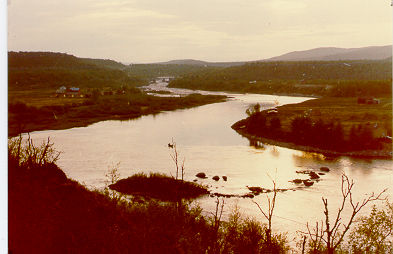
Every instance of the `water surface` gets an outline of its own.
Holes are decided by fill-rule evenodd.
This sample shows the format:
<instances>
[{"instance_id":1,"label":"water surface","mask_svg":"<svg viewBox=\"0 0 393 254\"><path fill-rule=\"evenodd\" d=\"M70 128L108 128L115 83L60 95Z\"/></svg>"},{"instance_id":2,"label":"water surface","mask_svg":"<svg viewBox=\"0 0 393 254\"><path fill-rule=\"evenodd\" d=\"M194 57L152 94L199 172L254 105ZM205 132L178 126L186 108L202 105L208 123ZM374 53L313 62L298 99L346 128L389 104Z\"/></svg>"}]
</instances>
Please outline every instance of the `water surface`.
<instances>
[{"instance_id":1,"label":"water surface","mask_svg":"<svg viewBox=\"0 0 393 254\"><path fill-rule=\"evenodd\" d=\"M198 172L205 172L209 178L197 182L207 185L213 192L242 195L248 192L247 186L258 186L272 189L272 180L276 180L278 188L287 188L292 189L278 194L273 225L275 230L290 232L292 237L295 231L304 228L306 222L313 223L323 218L321 196L327 197L332 211L337 209L340 201L340 193L341 176L344 171L355 182L354 193L357 199L365 198L365 194L380 191L393 183L393 172L392 161L355 159L347 157L326 158L322 155L268 145L264 145L260 147L250 146L250 142L231 129L231 125L237 121L246 117L245 110L254 103L260 103L263 109L285 104L301 102L311 98L248 94L230 94L231 98L227 102L211 104L189 109L172 111L125 121L104 121L85 127L60 130L38 131L30 135L36 140L44 140L49 136L58 150L63 151L58 164L68 176L92 188L102 188L105 184L105 172L113 165L120 162L119 171L123 178L138 172L160 172L175 175L175 168L170 156L171 150L167 144L175 140L181 158L185 158L185 179L192 181ZM224 212L226 216L236 204L245 216L252 216L265 222L254 201L266 209L266 195L262 194L253 199L237 198L227 198ZM332 171L321 177L321 181L308 188L299 188L288 181L297 178L307 178L307 176L296 174L300 170L318 170L323 166L328 166ZM205 197L197 200L206 213L214 210L216 198ZM182 94L192 93L188 90L166 88L164 83L159 83L150 88L154 90L167 90ZM211 179L215 175L229 177L226 182L221 179L217 182ZM204 94L226 94L219 93L199 91ZM392 191L388 190L387 194L391 197Z\"/></svg>"}]
</instances>

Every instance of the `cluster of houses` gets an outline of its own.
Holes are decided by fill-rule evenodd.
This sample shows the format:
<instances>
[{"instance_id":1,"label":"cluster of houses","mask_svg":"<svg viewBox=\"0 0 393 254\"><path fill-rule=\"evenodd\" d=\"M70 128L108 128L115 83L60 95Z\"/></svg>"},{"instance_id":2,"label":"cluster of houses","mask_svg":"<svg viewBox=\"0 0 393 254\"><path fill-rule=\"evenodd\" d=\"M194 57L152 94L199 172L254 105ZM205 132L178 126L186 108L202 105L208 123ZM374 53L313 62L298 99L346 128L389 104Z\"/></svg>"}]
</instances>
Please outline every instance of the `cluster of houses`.
<instances>
[{"instance_id":1,"label":"cluster of houses","mask_svg":"<svg viewBox=\"0 0 393 254\"><path fill-rule=\"evenodd\" d=\"M62 86L56 90L56 97L84 97L81 93L80 88L76 87L70 87L68 88L64 86Z\"/></svg>"},{"instance_id":2,"label":"cluster of houses","mask_svg":"<svg viewBox=\"0 0 393 254\"><path fill-rule=\"evenodd\" d=\"M55 97L74 98L89 98L93 95L91 90L87 90L86 92L82 93L80 88L76 87L68 87L62 86L56 90L56 92ZM119 95L124 94L126 93L125 89L120 88L116 90L115 90L110 87L107 87L100 90L99 89L99 94L104 96L117 94Z\"/></svg>"},{"instance_id":3,"label":"cluster of houses","mask_svg":"<svg viewBox=\"0 0 393 254\"><path fill-rule=\"evenodd\" d=\"M360 104L380 104L380 100L375 98L371 96L367 96L369 97L358 97L357 101L359 105Z\"/></svg>"}]
</instances>

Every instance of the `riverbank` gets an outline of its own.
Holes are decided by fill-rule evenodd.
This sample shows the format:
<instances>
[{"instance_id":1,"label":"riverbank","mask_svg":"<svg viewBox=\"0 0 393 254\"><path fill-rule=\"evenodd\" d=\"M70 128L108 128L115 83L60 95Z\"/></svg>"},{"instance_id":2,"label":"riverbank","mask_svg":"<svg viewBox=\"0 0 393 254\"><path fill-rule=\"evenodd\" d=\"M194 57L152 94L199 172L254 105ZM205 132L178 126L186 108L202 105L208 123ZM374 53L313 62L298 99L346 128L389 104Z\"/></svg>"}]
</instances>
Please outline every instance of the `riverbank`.
<instances>
[{"instance_id":1,"label":"riverbank","mask_svg":"<svg viewBox=\"0 0 393 254\"><path fill-rule=\"evenodd\" d=\"M391 123L392 119L391 98L380 98L380 104L359 104L355 98L322 98L308 101L302 103L285 105L274 109L259 112L258 108L249 110L251 116L236 123L231 127L241 135L251 140L308 152L322 153L327 156L346 156L366 158L375 158L392 159L392 143L387 136L391 136Z\"/></svg>"},{"instance_id":2,"label":"riverbank","mask_svg":"<svg viewBox=\"0 0 393 254\"><path fill-rule=\"evenodd\" d=\"M279 141L275 139L255 136L250 134L235 127L232 127L234 130L244 137L248 138L250 140L255 141L259 141L266 144L283 147L296 150L299 150L310 153L319 153L325 155L323 156L331 157L348 156L353 157L364 158L387 159L392 159L392 151L384 150L377 151L373 150L369 150L350 152L341 152L323 149L318 148L314 147L301 145L290 142Z\"/></svg>"},{"instance_id":3,"label":"riverbank","mask_svg":"<svg viewBox=\"0 0 393 254\"><path fill-rule=\"evenodd\" d=\"M242 217L238 209L232 210L228 219L224 221L221 216L227 201L223 198L217 198L214 212L204 215L199 207L186 202L157 202L153 199L128 199L109 191L107 186L104 191L96 190L89 190L84 186L68 178L56 164L58 154L49 142L37 148L32 142L25 146L20 146L21 140L15 139L9 142L8 151L9 180L8 199L8 247L10 253L162 253L286 253L315 250L311 244L300 246L295 244L301 239L290 240L285 233L271 232L267 225L255 219ZM351 241L344 243L339 247L349 251ZM115 174L108 173L108 183L116 178ZM250 186L249 189L258 192L264 189ZM364 226L375 225L373 220ZM355 228L355 233L365 232ZM357 239L369 239L354 235ZM323 245L318 251L324 250ZM376 226L381 223L376 221Z\"/></svg>"},{"instance_id":4,"label":"riverbank","mask_svg":"<svg viewBox=\"0 0 393 254\"><path fill-rule=\"evenodd\" d=\"M183 97L157 97L148 95L137 90L132 90L125 94L119 95L102 96L93 99L89 98L84 99L78 98L74 100L67 98L51 98L45 97L45 103L32 101L32 97L25 98L23 103L13 97L9 104L8 125L8 137L16 136L21 133L43 130L49 130L66 129L76 127L84 127L97 122L107 120L126 120L138 118L144 115L157 114L161 112L194 107L225 101L227 97L223 96L193 94Z\"/></svg>"}]
</instances>

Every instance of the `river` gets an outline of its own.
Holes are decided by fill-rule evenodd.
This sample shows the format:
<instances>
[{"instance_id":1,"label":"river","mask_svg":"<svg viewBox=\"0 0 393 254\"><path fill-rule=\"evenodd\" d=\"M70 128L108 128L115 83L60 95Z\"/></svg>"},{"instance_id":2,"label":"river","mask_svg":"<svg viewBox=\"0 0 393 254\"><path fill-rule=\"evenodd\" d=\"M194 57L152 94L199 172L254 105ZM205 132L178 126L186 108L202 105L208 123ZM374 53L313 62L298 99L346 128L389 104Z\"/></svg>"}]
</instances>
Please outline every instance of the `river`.
<instances>
[{"instance_id":1,"label":"river","mask_svg":"<svg viewBox=\"0 0 393 254\"><path fill-rule=\"evenodd\" d=\"M326 158L322 155L268 145L252 146L249 141L231 129L231 125L237 121L246 117L245 110L254 103L261 103L262 110L284 104L301 102L311 98L252 94L233 94L199 91L204 94L227 94L231 98L226 102L211 104L189 109L179 110L141 117L137 119L124 121L103 121L84 127L61 130L52 130L33 132L31 136L36 142L50 137L58 150L62 152L58 164L69 177L76 180L90 188L102 188L105 184L105 174L110 166L119 163L119 172L123 178L138 172L159 172L175 175L175 166L170 156L171 150L167 144L175 141L181 158L185 159L185 179L192 181L196 179L195 175L199 172L205 172L209 178L196 180L209 187L210 191L226 194L244 194L249 192L246 186L258 186L272 189L272 180L276 180L278 188L287 188L291 190L278 193L273 221L273 229L277 232L289 232L290 241L295 236L296 230L304 230L307 222L312 225L323 218L323 206L321 197L328 197L331 214L336 211L341 200L341 176L343 172L355 182L354 191L355 200L361 200L366 194L380 191L391 186L393 182L393 168L391 160L368 160L345 157L333 158ZM244 216L251 216L266 223L258 208L252 201L259 203L263 209L267 208L267 199L265 193L253 198L225 198L224 218L237 206ZM288 181L307 176L295 173L300 170L318 170L323 166L329 167L330 171L311 187L300 188ZM205 213L214 211L216 197L204 197L195 201L204 209ZM196 91L166 88L166 83L156 83L145 89L170 91L180 95ZM220 181L211 180L214 175L220 176ZM387 196L392 197L392 190L388 189ZM224 175L229 179L226 181L221 180ZM349 216L349 211L345 211L344 217Z\"/></svg>"}]
</instances>

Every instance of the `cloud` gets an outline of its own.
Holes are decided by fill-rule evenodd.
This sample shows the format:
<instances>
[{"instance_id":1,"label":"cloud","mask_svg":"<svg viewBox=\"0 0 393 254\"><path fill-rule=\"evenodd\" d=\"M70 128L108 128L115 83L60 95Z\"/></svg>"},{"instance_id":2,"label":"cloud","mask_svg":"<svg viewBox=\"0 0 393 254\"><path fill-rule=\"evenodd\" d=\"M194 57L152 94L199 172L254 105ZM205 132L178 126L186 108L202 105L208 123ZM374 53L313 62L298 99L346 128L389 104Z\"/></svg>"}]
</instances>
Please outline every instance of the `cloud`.
<instances>
[{"instance_id":1,"label":"cloud","mask_svg":"<svg viewBox=\"0 0 393 254\"><path fill-rule=\"evenodd\" d=\"M178 58L196 58L208 60L251 60L272 56L290 51L328 45L349 47L390 44L392 37L391 12L389 4L385 6L381 1L353 0L342 1L302 0L293 1L287 0L203 0L195 1L173 0L72 0L65 1L53 0L11 0L8 7L9 31L8 44L10 50L49 50L73 53L79 56L112 58L124 61L154 61Z\"/></svg>"}]
</instances>

